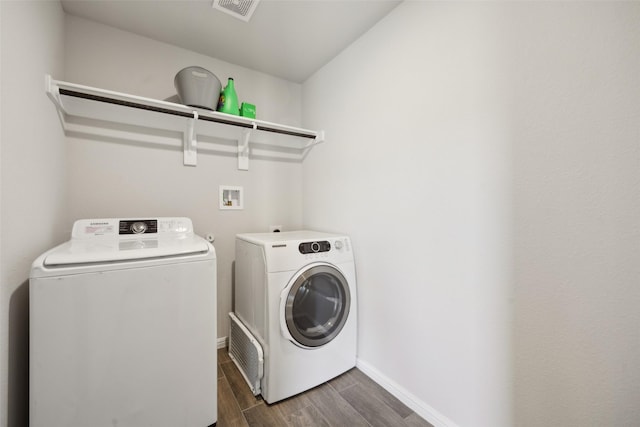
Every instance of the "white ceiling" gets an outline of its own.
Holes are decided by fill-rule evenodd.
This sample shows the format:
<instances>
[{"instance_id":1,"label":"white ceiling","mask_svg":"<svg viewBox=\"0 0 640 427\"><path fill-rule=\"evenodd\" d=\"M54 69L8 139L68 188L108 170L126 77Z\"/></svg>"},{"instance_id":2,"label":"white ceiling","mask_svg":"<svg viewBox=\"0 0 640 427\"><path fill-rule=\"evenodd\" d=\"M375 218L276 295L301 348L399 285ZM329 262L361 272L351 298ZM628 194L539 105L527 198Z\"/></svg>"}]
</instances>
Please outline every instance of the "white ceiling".
<instances>
[{"instance_id":1,"label":"white ceiling","mask_svg":"<svg viewBox=\"0 0 640 427\"><path fill-rule=\"evenodd\" d=\"M296 82L301 83L369 29L401 2L401 0L261 0L248 23L213 8L211 0L60 0L65 12L200 53L209 56Z\"/></svg>"}]
</instances>

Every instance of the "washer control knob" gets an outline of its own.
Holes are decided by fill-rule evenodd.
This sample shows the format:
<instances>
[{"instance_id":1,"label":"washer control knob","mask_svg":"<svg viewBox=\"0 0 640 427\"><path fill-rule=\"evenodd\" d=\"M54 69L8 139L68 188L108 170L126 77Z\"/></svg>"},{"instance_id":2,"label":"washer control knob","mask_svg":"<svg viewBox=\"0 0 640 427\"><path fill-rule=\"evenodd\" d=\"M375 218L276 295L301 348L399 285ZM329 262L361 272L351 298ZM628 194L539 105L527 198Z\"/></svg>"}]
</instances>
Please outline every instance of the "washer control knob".
<instances>
[{"instance_id":1,"label":"washer control knob","mask_svg":"<svg viewBox=\"0 0 640 427\"><path fill-rule=\"evenodd\" d=\"M131 231L136 234L144 233L147 229L147 224L144 222L136 222L131 225Z\"/></svg>"},{"instance_id":2,"label":"washer control knob","mask_svg":"<svg viewBox=\"0 0 640 427\"><path fill-rule=\"evenodd\" d=\"M343 242L340 240L336 240L334 244L334 245L337 250L341 250L343 247Z\"/></svg>"}]
</instances>

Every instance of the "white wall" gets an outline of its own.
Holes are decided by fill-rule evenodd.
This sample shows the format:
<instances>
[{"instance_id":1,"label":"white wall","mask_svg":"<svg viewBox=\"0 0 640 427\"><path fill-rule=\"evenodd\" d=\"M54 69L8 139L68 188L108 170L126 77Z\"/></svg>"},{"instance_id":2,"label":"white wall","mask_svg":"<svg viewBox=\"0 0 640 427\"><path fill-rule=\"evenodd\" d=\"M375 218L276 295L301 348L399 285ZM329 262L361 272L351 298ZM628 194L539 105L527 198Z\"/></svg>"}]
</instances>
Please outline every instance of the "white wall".
<instances>
[{"instance_id":1,"label":"white wall","mask_svg":"<svg viewBox=\"0 0 640 427\"><path fill-rule=\"evenodd\" d=\"M299 228L301 224L302 164L298 163L264 160L250 158L249 171L237 171L237 158L227 155L213 155L206 141L199 141L198 167L183 167L182 151L153 146L70 137L68 143L69 178L68 183L69 199L68 209L70 218L102 217L188 216L193 220L196 234L214 233L218 259L218 337L228 336L228 314L232 309L232 265L235 255L235 234L242 232L269 231L269 225L284 225L285 229ZM198 65L213 71L225 85L227 77L233 77L240 100L255 103L259 119L299 126L301 113L301 86L205 56L76 17L67 16L65 44L65 76L70 82L164 100L175 95L173 80L176 73L186 66ZM218 207L218 188L219 184L244 186L245 209L241 211L220 211ZM176 134L176 143L181 141Z\"/></svg>"},{"instance_id":2,"label":"white wall","mask_svg":"<svg viewBox=\"0 0 640 427\"><path fill-rule=\"evenodd\" d=\"M640 3L595 2L591 3L548 3L516 7L510 17L512 21L514 120L513 148L515 209L515 394L517 426L623 426L640 425L640 221Z\"/></svg>"},{"instance_id":3,"label":"white wall","mask_svg":"<svg viewBox=\"0 0 640 427\"><path fill-rule=\"evenodd\" d=\"M1 123L1 194L0 294L0 426L26 426L28 422L28 278L30 266L35 257L64 238L67 220L66 211L66 161L65 142L55 111L44 90L44 75L49 72L63 77L63 34L64 14L58 2L40 1L19 2L1 1L0 5L1 17Z\"/></svg>"},{"instance_id":4,"label":"white wall","mask_svg":"<svg viewBox=\"0 0 640 427\"><path fill-rule=\"evenodd\" d=\"M405 2L303 85L303 111L306 126L326 128L327 143L317 147L304 166L304 226L344 231L352 235L357 264L360 319L358 355L362 367L376 378L389 383L420 403L417 411L435 425L486 426L509 426L510 388L509 363L509 313L508 290L510 270L509 233L510 200L509 127L501 35L493 23L495 7L481 4Z\"/></svg>"},{"instance_id":5,"label":"white wall","mask_svg":"<svg viewBox=\"0 0 640 427\"><path fill-rule=\"evenodd\" d=\"M345 231L352 234L357 262L360 310L359 360L362 367L400 394L434 425L486 426L599 425L637 425L639 421L640 299L640 191L640 127L640 3L473 3L405 2L303 85L304 125L327 129L327 143L316 148L304 166L304 226Z\"/></svg>"}]
</instances>

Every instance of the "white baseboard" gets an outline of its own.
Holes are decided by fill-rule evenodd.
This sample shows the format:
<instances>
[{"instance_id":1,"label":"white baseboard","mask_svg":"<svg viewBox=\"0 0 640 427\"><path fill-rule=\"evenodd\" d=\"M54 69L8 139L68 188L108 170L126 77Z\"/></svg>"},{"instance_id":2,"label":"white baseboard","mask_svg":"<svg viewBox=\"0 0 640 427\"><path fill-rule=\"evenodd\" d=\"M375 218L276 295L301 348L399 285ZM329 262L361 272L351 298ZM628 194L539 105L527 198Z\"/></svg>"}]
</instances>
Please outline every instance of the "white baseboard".
<instances>
[{"instance_id":1,"label":"white baseboard","mask_svg":"<svg viewBox=\"0 0 640 427\"><path fill-rule=\"evenodd\" d=\"M420 416L435 427L458 427L455 423L419 399L414 395L384 375L371 365L361 359L357 359L356 366L364 373Z\"/></svg>"},{"instance_id":2,"label":"white baseboard","mask_svg":"<svg viewBox=\"0 0 640 427\"><path fill-rule=\"evenodd\" d=\"M227 345L227 337L222 337L217 339L217 347L218 349L225 348Z\"/></svg>"}]
</instances>

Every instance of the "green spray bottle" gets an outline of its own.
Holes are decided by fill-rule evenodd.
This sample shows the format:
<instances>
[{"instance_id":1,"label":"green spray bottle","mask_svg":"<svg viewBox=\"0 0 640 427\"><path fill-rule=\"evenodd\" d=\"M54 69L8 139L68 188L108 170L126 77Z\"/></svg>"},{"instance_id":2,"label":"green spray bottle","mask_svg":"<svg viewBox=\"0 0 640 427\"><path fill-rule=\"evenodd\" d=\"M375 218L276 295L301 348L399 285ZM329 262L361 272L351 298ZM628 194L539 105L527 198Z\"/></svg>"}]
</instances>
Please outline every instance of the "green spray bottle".
<instances>
[{"instance_id":1,"label":"green spray bottle","mask_svg":"<svg viewBox=\"0 0 640 427\"><path fill-rule=\"evenodd\" d=\"M234 87L234 80L231 76L228 80L227 85L220 94L217 111L224 113L236 115L240 114L237 94Z\"/></svg>"}]
</instances>

